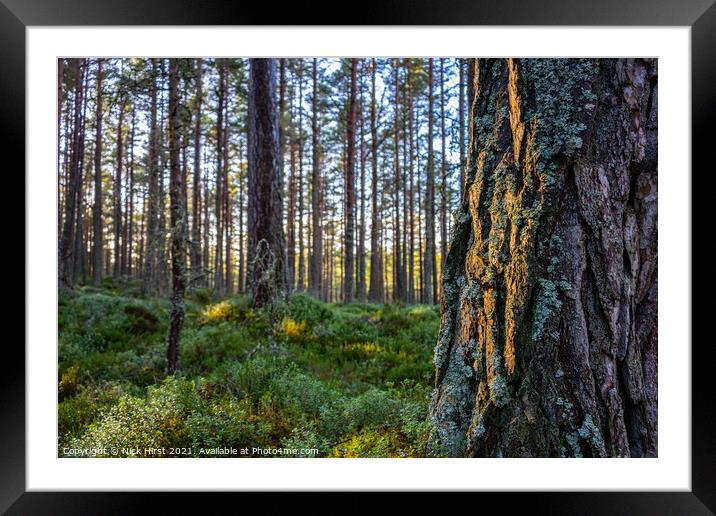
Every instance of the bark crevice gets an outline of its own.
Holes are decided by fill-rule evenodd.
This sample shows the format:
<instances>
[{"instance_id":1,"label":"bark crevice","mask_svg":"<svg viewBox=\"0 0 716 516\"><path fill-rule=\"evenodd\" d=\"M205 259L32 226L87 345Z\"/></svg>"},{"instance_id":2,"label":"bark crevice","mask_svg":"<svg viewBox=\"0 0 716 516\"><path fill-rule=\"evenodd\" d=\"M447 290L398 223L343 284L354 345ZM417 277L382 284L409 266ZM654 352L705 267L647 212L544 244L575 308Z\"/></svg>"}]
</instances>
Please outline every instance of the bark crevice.
<instances>
[{"instance_id":1,"label":"bark crevice","mask_svg":"<svg viewBox=\"0 0 716 516\"><path fill-rule=\"evenodd\" d=\"M465 194L457 212L442 278L441 327L435 352L436 387L431 408L434 426L433 444L437 452L455 456L656 456L656 336L657 80L656 59L480 59L475 68L476 91L470 118L470 138L465 174Z\"/></svg>"}]
</instances>

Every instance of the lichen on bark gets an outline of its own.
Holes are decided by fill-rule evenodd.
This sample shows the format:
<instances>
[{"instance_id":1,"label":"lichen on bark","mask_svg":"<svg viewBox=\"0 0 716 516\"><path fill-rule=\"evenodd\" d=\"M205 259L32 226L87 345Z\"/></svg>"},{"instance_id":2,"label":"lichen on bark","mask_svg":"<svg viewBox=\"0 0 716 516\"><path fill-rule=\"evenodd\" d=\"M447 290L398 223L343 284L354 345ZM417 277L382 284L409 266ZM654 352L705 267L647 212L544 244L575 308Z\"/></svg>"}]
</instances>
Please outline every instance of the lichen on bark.
<instances>
[{"instance_id":1,"label":"lichen on bark","mask_svg":"<svg viewBox=\"0 0 716 516\"><path fill-rule=\"evenodd\" d=\"M655 456L657 452L657 251L657 63L655 59L478 59L475 71L476 92L470 116L470 139L463 197L456 214L442 277L441 326L435 351L436 384L431 409L434 431L432 442L435 452L455 456Z\"/></svg>"}]
</instances>

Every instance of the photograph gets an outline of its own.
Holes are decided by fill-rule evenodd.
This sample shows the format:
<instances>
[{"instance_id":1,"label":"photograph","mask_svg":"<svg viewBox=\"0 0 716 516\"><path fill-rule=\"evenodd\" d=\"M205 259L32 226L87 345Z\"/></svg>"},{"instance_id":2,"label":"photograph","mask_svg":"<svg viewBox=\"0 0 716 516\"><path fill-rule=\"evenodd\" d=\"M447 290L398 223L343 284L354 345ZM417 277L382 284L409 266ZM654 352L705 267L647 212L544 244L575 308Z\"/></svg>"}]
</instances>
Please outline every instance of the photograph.
<instances>
[{"instance_id":1,"label":"photograph","mask_svg":"<svg viewBox=\"0 0 716 516\"><path fill-rule=\"evenodd\" d=\"M461 56L147 57L71 54L56 59L56 119L48 108L45 122L56 135L56 183L44 175L48 188L56 187L55 220L57 260L57 459L124 458L658 458L658 57L469 57Z\"/></svg>"}]
</instances>

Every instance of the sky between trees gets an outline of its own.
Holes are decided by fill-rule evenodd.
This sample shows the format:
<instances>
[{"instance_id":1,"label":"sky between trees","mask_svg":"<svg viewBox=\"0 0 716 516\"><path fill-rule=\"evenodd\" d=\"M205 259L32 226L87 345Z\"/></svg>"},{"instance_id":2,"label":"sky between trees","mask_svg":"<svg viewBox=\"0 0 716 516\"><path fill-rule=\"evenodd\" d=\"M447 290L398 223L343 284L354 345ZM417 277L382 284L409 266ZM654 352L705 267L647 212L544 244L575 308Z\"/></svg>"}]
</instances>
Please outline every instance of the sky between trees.
<instances>
[{"instance_id":1,"label":"sky between trees","mask_svg":"<svg viewBox=\"0 0 716 516\"><path fill-rule=\"evenodd\" d=\"M456 204L467 144L467 59L440 58L318 59L275 59L276 71L284 231L286 243L288 281L292 291L310 290L325 301L344 301L347 297L373 300L436 303L441 262L452 221L452 207ZM59 59L58 126L58 226L61 239L71 237L65 246L72 251L65 276L68 283L100 283L104 277L140 278L145 274L149 242L155 242L154 273L148 288L153 294L166 295L170 289L169 178L169 60L140 58L102 59ZM248 58L180 59L177 76L180 159L187 213L189 289L208 288L220 294L246 291L247 221L247 128ZM152 85L156 84L157 194L151 201L148 167L151 159ZM351 124L355 156L351 183L346 168L349 128ZM355 119L350 118L351 70L355 60ZM309 270L314 259L319 261L320 285L311 285ZM347 249L352 257L352 292L346 292ZM77 171L73 206L69 201L73 169ZM315 238L321 239L321 257L313 255ZM156 217L156 231L150 228L151 217ZM318 164L318 175L313 174L314 159Z\"/></svg>"}]
</instances>

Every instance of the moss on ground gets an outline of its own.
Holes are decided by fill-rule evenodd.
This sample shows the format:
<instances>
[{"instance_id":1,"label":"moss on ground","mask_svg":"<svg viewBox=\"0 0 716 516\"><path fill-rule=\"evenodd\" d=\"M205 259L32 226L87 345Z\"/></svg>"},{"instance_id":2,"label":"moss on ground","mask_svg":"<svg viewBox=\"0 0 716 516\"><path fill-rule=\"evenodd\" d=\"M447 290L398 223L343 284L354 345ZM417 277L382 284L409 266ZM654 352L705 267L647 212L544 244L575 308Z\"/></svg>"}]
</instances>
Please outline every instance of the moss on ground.
<instances>
[{"instance_id":1,"label":"moss on ground","mask_svg":"<svg viewBox=\"0 0 716 516\"><path fill-rule=\"evenodd\" d=\"M100 289L81 290L71 297L62 297L59 304L58 422L58 455L69 455L68 448L116 449L119 456L154 456L147 448L188 448L192 456L204 456L198 450L215 447L312 449L311 456L425 456L428 431L427 414L433 374L432 356L439 322L437 309L429 306L399 306L358 303L339 305L321 303L304 294L294 295L277 309L283 315L273 326L265 312L252 309L246 297L236 296L216 300L203 291L187 299L187 315L180 348L180 373L170 378L164 374L164 343L169 306L168 301L140 299L113 282ZM269 333L278 345L268 345Z\"/></svg>"}]
</instances>

